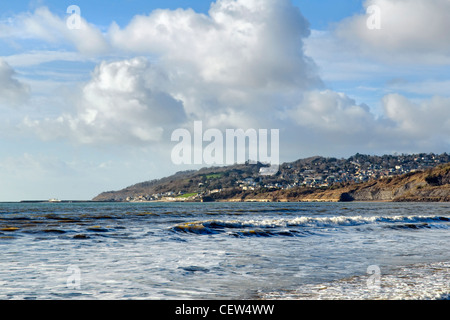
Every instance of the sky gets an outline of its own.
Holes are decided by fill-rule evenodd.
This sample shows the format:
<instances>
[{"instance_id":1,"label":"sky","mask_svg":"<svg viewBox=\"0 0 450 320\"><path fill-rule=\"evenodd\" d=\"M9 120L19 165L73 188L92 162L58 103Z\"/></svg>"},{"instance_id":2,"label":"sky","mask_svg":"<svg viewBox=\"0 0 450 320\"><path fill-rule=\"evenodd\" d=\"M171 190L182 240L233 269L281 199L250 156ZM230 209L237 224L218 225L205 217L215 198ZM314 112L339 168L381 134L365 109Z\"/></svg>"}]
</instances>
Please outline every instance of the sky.
<instances>
[{"instance_id":1,"label":"sky","mask_svg":"<svg viewBox=\"0 0 450 320\"><path fill-rule=\"evenodd\" d=\"M228 129L278 129L280 134L280 161L285 162L316 155L346 158L357 153L377 155L399 153L448 152L450 143L450 0L174 0L166 1L132 0L100 1L22 0L0 3L0 195L0 201L41 200L53 198L68 200L89 200L104 191L117 190L139 182L161 178L182 170L198 169L203 165L175 164L170 156L174 146L171 135L178 128L192 129L195 121L202 121L203 128L224 132ZM68 10L74 4L79 12Z\"/></svg>"}]
</instances>

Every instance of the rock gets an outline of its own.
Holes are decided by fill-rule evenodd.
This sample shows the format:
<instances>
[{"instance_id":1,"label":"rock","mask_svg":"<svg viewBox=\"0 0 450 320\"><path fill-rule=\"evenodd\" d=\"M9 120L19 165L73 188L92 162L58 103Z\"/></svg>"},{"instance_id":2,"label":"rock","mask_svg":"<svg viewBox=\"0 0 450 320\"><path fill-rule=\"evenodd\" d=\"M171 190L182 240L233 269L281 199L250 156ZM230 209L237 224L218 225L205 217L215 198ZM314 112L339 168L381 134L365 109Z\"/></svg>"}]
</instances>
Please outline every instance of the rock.
<instances>
[{"instance_id":1,"label":"rock","mask_svg":"<svg viewBox=\"0 0 450 320\"><path fill-rule=\"evenodd\" d=\"M339 199L340 202L349 202L354 201L354 199L349 193L345 192L343 193L342 193Z\"/></svg>"}]
</instances>

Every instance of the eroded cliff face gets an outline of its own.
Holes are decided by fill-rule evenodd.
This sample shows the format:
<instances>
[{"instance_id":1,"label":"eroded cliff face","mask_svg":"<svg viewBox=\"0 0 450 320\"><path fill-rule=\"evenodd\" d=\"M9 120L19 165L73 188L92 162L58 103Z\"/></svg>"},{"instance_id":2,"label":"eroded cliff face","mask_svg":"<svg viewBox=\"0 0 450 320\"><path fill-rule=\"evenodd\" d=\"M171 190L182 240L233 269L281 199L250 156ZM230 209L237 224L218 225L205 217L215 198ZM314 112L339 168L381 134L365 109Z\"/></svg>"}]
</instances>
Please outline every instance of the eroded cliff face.
<instances>
[{"instance_id":1,"label":"eroded cliff face","mask_svg":"<svg viewBox=\"0 0 450 320\"><path fill-rule=\"evenodd\" d=\"M396 177L381 179L377 181L351 186L343 187L340 201L450 201L450 164L448 164L424 171L412 173ZM330 193L330 201L335 199L335 192Z\"/></svg>"},{"instance_id":2,"label":"eroded cliff face","mask_svg":"<svg viewBox=\"0 0 450 320\"><path fill-rule=\"evenodd\" d=\"M450 164L446 164L429 170L416 172L400 176L386 178L365 183L349 185L338 188L325 190L317 190L303 193L285 192L271 195L267 194L266 197L275 201L375 201L407 201L436 202L450 201Z\"/></svg>"}]
</instances>

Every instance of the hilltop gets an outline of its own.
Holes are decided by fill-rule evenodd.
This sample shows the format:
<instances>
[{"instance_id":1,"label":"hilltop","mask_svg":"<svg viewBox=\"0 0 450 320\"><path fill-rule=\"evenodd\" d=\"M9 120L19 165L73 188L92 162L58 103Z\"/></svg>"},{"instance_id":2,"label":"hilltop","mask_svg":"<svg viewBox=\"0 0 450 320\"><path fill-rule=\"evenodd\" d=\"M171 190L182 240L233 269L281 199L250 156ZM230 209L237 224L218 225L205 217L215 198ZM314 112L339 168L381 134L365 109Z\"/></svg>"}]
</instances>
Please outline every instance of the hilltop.
<instances>
[{"instance_id":1,"label":"hilltop","mask_svg":"<svg viewBox=\"0 0 450 320\"><path fill-rule=\"evenodd\" d=\"M317 156L282 164L278 173L273 176L263 176L258 173L264 165L260 163L253 164L249 163L222 167L214 167L188 171L182 171L166 178L139 183L117 191L104 192L93 199L95 201L251 201L414 201L449 201L450 188L449 181L450 156L445 153L440 155L428 154L372 156L357 154L347 159L327 158Z\"/></svg>"}]
</instances>

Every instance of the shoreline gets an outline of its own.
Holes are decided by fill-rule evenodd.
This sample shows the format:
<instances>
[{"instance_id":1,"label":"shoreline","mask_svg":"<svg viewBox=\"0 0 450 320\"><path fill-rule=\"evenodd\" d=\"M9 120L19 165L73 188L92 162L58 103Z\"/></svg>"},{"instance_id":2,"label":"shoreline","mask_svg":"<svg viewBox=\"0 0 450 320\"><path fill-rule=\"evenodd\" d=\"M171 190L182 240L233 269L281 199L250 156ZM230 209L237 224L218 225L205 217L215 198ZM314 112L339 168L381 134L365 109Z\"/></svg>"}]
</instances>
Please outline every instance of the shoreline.
<instances>
[{"instance_id":1,"label":"shoreline","mask_svg":"<svg viewBox=\"0 0 450 320\"><path fill-rule=\"evenodd\" d=\"M257 199L253 198L247 199L235 199L219 199L210 201L194 200L150 200L128 201L121 201L109 200L105 201L99 200L63 200L59 201L37 200L6 201L0 201L0 203L7 204L27 204L46 203L50 204L69 203L215 203L288 203L450 203L450 201L430 199L418 200L360 200L344 201L337 199L323 199L319 198L315 199L290 200L286 199L280 199L276 200L265 198Z\"/></svg>"},{"instance_id":2,"label":"shoreline","mask_svg":"<svg viewBox=\"0 0 450 320\"><path fill-rule=\"evenodd\" d=\"M449 201L407 201L385 200L366 200L344 201L334 200L314 199L300 200L290 201L282 200L274 201L269 199L257 200L253 199L249 200L233 199L226 200L220 199L222 200L208 201L206 202L190 200L182 201L160 200L144 201L92 201L90 202L105 203L450 203Z\"/></svg>"}]
</instances>

